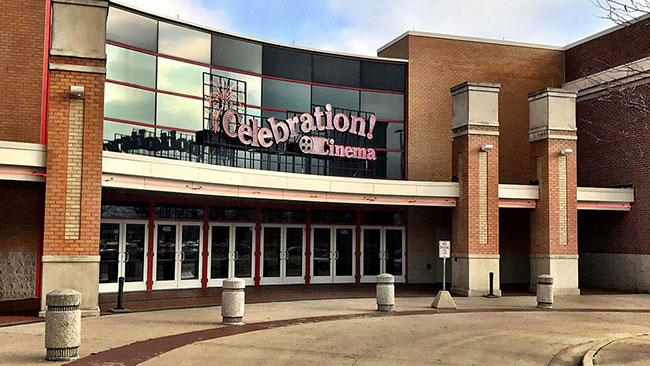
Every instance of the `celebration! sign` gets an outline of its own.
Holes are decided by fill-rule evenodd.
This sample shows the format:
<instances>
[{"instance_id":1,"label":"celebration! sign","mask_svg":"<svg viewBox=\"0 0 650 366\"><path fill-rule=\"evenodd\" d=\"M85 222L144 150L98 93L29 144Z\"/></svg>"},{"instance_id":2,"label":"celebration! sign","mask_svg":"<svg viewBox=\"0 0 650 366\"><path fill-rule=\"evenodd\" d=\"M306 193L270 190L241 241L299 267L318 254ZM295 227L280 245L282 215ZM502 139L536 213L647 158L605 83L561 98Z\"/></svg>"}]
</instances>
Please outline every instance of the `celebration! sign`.
<instances>
[{"instance_id":1,"label":"celebration! sign","mask_svg":"<svg viewBox=\"0 0 650 366\"><path fill-rule=\"evenodd\" d=\"M320 107L315 107L313 113L304 113L288 118L284 121L277 120L273 117L266 118L269 127L261 127L257 118L253 117L246 123L238 110L243 109L244 105L239 98L239 93L233 90L232 86L217 85L211 82L211 94L206 98L209 106L211 132L216 135L222 132L229 137L237 139L244 145L256 147L270 148L274 145L285 143L292 138L298 138L298 145L303 153L308 154L366 160L377 160L375 148L341 145L337 144L334 138L329 138L309 135L317 131L335 131L357 135L371 141L377 118L371 114L368 119L343 113L334 113L331 104L326 104L323 111ZM204 134L200 140L208 143L210 138Z\"/></svg>"}]
</instances>

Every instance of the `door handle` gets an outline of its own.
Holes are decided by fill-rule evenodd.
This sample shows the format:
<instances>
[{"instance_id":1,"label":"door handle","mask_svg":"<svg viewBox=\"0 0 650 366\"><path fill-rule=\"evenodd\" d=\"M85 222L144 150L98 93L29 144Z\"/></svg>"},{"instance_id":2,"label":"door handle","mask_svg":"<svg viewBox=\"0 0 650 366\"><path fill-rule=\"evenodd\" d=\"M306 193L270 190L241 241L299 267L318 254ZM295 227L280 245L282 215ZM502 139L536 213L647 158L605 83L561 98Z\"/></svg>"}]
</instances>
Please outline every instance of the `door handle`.
<instances>
[{"instance_id":1,"label":"door handle","mask_svg":"<svg viewBox=\"0 0 650 366\"><path fill-rule=\"evenodd\" d=\"M335 258L333 259L338 260L339 258L339 252L337 251L333 252L335 253Z\"/></svg>"},{"instance_id":2,"label":"door handle","mask_svg":"<svg viewBox=\"0 0 650 366\"><path fill-rule=\"evenodd\" d=\"M124 252L125 257L124 261L125 263L129 262L130 258L130 253L128 252Z\"/></svg>"},{"instance_id":3,"label":"door handle","mask_svg":"<svg viewBox=\"0 0 650 366\"><path fill-rule=\"evenodd\" d=\"M180 262L181 261L185 261L185 256L186 258L185 252L180 252L181 256Z\"/></svg>"},{"instance_id":4,"label":"door handle","mask_svg":"<svg viewBox=\"0 0 650 366\"><path fill-rule=\"evenodd\" d=\"M234 253L234 260L238 260L239 258L239 253L236 251L232 252Z\"/></svg>"}]
</instances>

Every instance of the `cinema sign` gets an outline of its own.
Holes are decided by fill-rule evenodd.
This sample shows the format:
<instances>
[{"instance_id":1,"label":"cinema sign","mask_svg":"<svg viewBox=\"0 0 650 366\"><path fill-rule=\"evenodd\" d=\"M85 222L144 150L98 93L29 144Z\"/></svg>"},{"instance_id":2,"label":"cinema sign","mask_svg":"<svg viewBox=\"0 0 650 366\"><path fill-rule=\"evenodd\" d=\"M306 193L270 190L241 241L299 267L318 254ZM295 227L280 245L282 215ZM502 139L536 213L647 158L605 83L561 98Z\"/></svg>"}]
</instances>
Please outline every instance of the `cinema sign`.
<instances>
[{"instance_id":1,"label":"cinema sign","mask_svg":"<svg viewBox=\"0 0 650 366\"><path fill-rule=\"evenodd\" d=\"M246 123L238 111L246 106L240 100L241 91L238 85L243 84L245 96L245 82L237 81L233 79L226 81L223 77L218 77L218 82L210 81L210 94L205 96L211 131L203 131L197 135L197 140L209 145L211 140L217 142L216 136L221 132L231 138L238 139L241 144L256 147L268 148L297 139L300 150L306 154L366 160L377 160L375 148L339 145L333 138L329 138L309 135L317 131L335 131L352 134L372 140L377 117L370 115L368 119L343 113L334 113L331 103L326 104L324 112L320 107L315 107L313 113L305 113L289 118L284 121L277 120L273 117L266 119L269 127L260 127L257 119L253 117Z\"/></svg>"}]
</instances>

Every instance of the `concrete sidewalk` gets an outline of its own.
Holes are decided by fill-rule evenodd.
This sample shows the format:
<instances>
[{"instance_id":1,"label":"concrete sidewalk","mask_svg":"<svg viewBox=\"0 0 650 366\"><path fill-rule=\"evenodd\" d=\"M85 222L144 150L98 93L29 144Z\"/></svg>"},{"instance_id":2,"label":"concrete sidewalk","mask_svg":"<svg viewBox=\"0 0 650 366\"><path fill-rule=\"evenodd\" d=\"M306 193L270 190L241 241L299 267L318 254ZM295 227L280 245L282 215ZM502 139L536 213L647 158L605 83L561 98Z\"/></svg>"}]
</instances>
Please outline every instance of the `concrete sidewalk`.
<instances>
[{"instance_id":1,"label":"concrete sidewalk","mask_svg":"<svg viewBox=\"0 0 650 366\"><path fill-rule=\"evenodd\" d=\"M299 363L350 364L356 360L362 363L431 363L431 358L416 356L423 354L440 358L439 364L471 364L472 355L499 364L547 364L561 351L574 345L633 336L650 332L650 295L596 295L557 297L553 311L536 311L534 296L514 296L495 299L477 298L455 298L460 311L439 313L429 308L432 298L396 298L396 313L414 313L407 316L389 316L361 317L373 314L376 307L374 299L341 299L268 303L247 305L245 321L250 325L271 321L350 314L360 317L300 325L288 323L284 326L188 344L148 360L146 364L171 364L175 362L185 365L224 362L236 364L256 364L261 360L244 356L260 354L280 364L290 359ZM133 343L172 335L220 328L220 307L208 307L115 315L83 319L81 357ZM44 322L0 328L0 365L56 365L42 360L45 352L43 344ZM383 362L375 358L385 346L393 349ZM402 354L414 355L405 359L393 356ZM295 359L294 355L303 355L301 359ZM235 350L250 350L240 353Z\"/></svg>"}]
</instances>

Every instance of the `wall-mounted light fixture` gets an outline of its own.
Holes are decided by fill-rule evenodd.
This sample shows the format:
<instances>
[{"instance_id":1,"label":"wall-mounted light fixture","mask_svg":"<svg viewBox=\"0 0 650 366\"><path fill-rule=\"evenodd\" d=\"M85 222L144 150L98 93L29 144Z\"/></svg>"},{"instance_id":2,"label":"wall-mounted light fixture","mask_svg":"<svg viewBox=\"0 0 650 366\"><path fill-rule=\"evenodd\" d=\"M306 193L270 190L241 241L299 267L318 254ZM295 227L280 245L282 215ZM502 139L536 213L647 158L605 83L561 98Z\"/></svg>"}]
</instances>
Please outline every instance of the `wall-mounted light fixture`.
<instances>
[{"instance_id":1,"label":"wall-mounted light fixture","mask_svg":"<svg viewBox=\"0 0 650 366\"><path fill-rule=\"evenodd\" d=\"M85 93L85 89L84 86L70 86L70 96L72 97L79 98L83 98Z\"/></svg>"},{"instance_id":2,"label":"wall-mounted light fixture","mask_svg":"<svg viewBox=\"0 0 650 366\"><path fill-rule=\"evenodd\" d=\"M484 151L489 151L493 150L494 146L495 145L489 144L485 144L481 146L481 150Z\"/></svg>"},{"instance_id":3,"label":"wall-mounted light fixture","mask_svg":"<svg viewBox=\"0 0 650 366\"><path fill-rule=\"evenodd\" d=\"M565 156L569 155L573 153L573 149L569 148L566 148L561 150L561 154Z\"/></svg>"}]
</instances>

